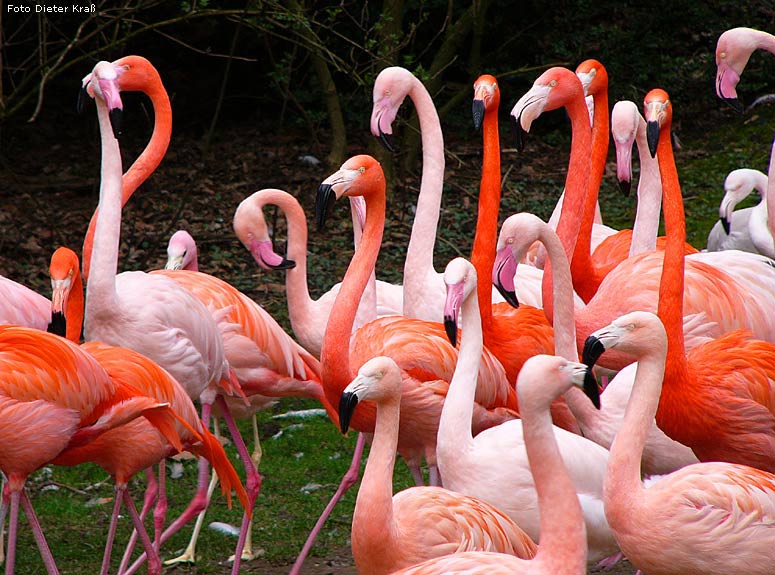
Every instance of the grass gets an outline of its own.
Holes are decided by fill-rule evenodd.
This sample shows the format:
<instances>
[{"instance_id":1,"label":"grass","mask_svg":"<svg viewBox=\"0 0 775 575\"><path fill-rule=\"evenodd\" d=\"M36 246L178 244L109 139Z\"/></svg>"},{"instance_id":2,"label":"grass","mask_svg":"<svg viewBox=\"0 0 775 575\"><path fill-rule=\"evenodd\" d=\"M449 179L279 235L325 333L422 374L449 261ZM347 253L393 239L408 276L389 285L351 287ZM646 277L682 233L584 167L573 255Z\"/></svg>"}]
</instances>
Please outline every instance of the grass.
<instances>
[{"instance_id":1,"label":"grass","mask_svg":"<svg viewBox=\"0 0 775 575\"><path fill-rule=\"evenodd\" d=\"M354 435L344 438L324 416L306 419L274 417L288 411L318 407L308 401L286 399L259 415L263 454L260 470L264 483L255 508L254 543L271 563L286 564L294 559L313 524L348 467L355 441ZM688 240L697 247L704 247L707 234L716 219L725 174L738 166L766 169L775 118L775 106L746 117L726 115L718 125L702 131L683 130L676 158L685 198ZM29 492L63 574L80 575L98 573L111 508L113 488L103 471L89 465L75 468L46 468L30 477ZM257 187L252 181L250 185L232 186L216 199L206 195L205 200L224 206L221 219L208 220L188 204L183 214L189 224L201 224L203 267L229 281L262 304L288 329L282 277L258 271L230 232L230 216L239 200ZM567 153L567 137L550 146L534 135L528 145L539 151L522 156L506 148L503 155L504 187L502 217L517 211L532 211L547 219L563 185ZM449 161L435 266L440 270L451 257L469 254L478 185L477 156L470 138L466 145L454 148L456 162ZM343 274L350 252L345 210L340 206L326 233L310 232L310 279L315 296ZM399 205L388 216L384 250L380 262L383 277L395 281L399 276L411 223L408 215L415 191L409 188L391 200ZM235 540L205 527L199 546L200 561L193 567L178 566L174 572L204 574L229 572L226 558L232 553ZM356 491L352 489L336 509L312 552L320 556L347 545ZM599 196L605 222L615 227L630 226L635 212L635 199L619 195L610 164ZM170 505L169 518L175 517L189 501L196 479L194 460L184 460L182 478L168 480ZM18 539L17 574L41 574L43 567L28 528L22 526ZM218 520L238 526L241 515L238 507L227 509L224 498L216 493L205 524ZM177 555L186 545L192 527L186 527L163 548L165 558ZM169 212L177 209L163 183L158 197L130 210L166 206ZM129 521L123 514L112 568L113 572L129 532ZM398 462L394 485L397 491L411 484L405 464ZM138 227L137 240L165 218L154 212L156 219ZM141 500L145 482L141 476L131 484L136 502ZM29 262L21 258L8 275L19 279ZM162 237L145 242L147 249L161 255ZM232 445L226 449L240 471ZM250 436L247 422L242 423L243 434ZM312 179L326 177L322 172L314 174ZM282 235L282 217L276 230ZM48 289L42 280L38 292Z\"/></svg>"}]
</instances>

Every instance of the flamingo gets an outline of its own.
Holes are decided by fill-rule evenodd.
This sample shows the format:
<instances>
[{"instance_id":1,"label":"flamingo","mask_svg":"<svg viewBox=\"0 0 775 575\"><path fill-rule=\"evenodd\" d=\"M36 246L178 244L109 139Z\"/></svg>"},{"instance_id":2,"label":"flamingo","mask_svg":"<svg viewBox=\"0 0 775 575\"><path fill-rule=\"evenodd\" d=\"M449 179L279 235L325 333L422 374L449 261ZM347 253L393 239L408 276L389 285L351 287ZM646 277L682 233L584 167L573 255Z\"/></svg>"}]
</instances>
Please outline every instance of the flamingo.
<instances>
[{"instance_id":1,"label":"flamingo","mask_svg":"<svg viewBox=\"0 0 775 575\"><path fill-rule=\"evenodd\" d=\"M198 250L196 242L189 232L182 229L176 231L170 238L168 242L167 253L167 261L165 264L165 269L178 270L199 271L198 260Z\"/></svg>"},{"instance_id":2,"label":"flamingo","mask_svg":"<svg viewBox=\"0 0 775 575\"><path fill-rule=\"evenodd\" d=\"M744 252L728 251L688 255L687 282L687 299L684 311L687 331L692 336L685 341L691 348L709 337L717 337L731 330L742 327L751 330L757 338L775 342L775 319L766 310L775 288L775 270L765 257ZM619 316L636 309L656 311L657 299L663 252L648 252L626 259L614 267L597 290L606 292L592 299L582 314L577 313L577 342L581 346L589 333ZM583 160L582 150L587 149L586 113L578 78L565 68L553 68L544 73L535 83L533 89L518 102L512 113L522 128L528 128L536 114L557 105L561 101L574 110L570 115L573 120L573 139L567 186L569 190L580 187L589 163ZM504 250L495 258L499 281L510 282L508 276L514 272L516 264L509 250ZM561 219L557 232L568 254L573 252L577 226L568 219ZM618 370L631 361L625 354L612 355L601 362L605 367ZM544 274L544 310L551 318L551 274ZM570 214L581 208L577 198L569 195L567 205ZM632 289L632 277L638 277L638 289ZM500 242L498 250L506 245ZM502 231L501 238L508 242Z\"/></svg>"},{"instance_id":3,"label":"flamingo","mask_svg":"<svg viewBox=\"0 0 775 575\"><path fill-rule=\"evenodd\" d=\"M671 327L662 325L658 317L648 312L634 312L621 317L588 337L586 345L591 360L603 349L622 349L638 358L637 373L623 423L611 449L604 490L606 516L622 550L633 564L648 575L725 575L731 573L770 574L775 559L771 533L775 518L775 475L749 466L723 462L709 462L690 465L645 486L641 479L639 462L649 423L663 406L660 391L666 392L677 383L669 380L667 370L671 362ZM727 402L712 405L714 412L727 407ZM665 149L660 140L660 155ZM666 207L671 199L665 196ZM750 417L759 417L749 410Z\"/></svg>"},{"instance_id":4,"label":"flamingo","mask_svg":"<svg viewBox=\"0 0 775 575\"><path fill-rule=\"evenodd\" d=\"M584 365L560 357L539 355L528 359L518 377L517 387L522 413L525 448L534 479L540 510L540 539L536 555L528 561L508 555L483 552L465 552L432 559L418 565L395 572L405 575L457 574L478 575L500 574L565 575L582 575L587 572L587 538L582 510L573 480L570 476L556 438L556 429L552 426L549 414L550 404L573 386L584 387L595 401L596 388L585 385Z\"/></svg>"},{"instance_id":5,"label":"flamingo","mask_svg":"<svg viewBox=\"0 0 775 575\"><path fill-rule=\"evenodd\" d=\"M160 530L167 501L156 512L156 543L152 544L142 523L143 514L138 515L128 489L128 482L136 473L157 463L178 451L148 422L140 418L118 428L108 431L93 441L81 447L69 450L54 459L54 464L71 466L86 462L96 462L113 477L116 485L116 496L103 561L101 574L107 573L121 505L125 502L135 528L140 535L149 558L149 571L162 572L158 551ZM114 347L98 342L86 342L80 347L97 360L114 382L135 388L160 402L168 403L179 419L175 427L183 448L208 459L222 479L222 491L230 501L233 488L245 508L248 504L247 496L238 476L228 459L219 441L207 431L197 413L191 400L182 388L167 372L145 356L126 348ZM160 465L160 481L165 480L164 466Z\"/></svg>"},{"instance_id":6,"label":"flamingo","mask_svg":"<svg viewBox=\"0 0 775 575\"><path fill-rule=\"evenodd\" d=\"M775 471L775 352L775 344L752 338L750 332L735 330L685 353L683 344L682 313L684 293L684 255L680 246L686 236L681 192L670 141L672 105L665 90L653 89L645 98L646 119L650 124L650 146L659 159L668 238L659 295L658 314L666 330L668 343L664 379L656 420L660 428L672 438L692 448L699 461L725 461L751 466L770 472Z\"/></svg>"},{"instance_id":7,"label":"flamingo","mask_svg":"<svg viewBox=\"0 0 775 575\"><path fill-rule=\"evenodd\" d=\"M463 258L456 258L447 265L444 276L447 289L445 308L445 325L449 326L451 336L455 337L457 317L462 314L460 353L439 423L437 459L445 487L487 501L507 514L534 540L538 540L540 521L537 496L525 449L525 432L522 420L511 420L485 430L474 436L471 431L471 422L475 376L482 350L482 333L476 294L477 274L472 264ZM602 488L607 460L607 450L579 435L555 428L555 437L582 504L588 540L590 562L613 556L619 550L604 520L602 504Z\"/></svg>"},{"instance_id":8,"label":"flamingo","mask_svg":"<svg viewBox=\"0 0 775 575\"><path fill-rule=\"evenodd\" d=\"M716 93L718 97L725 101L738 111L742 112L742 107L737 96L736 88L741 76L750 57L755 50L762 49L775 55L775 36L759 30L741 27L728 30L721 34L717 42L715 54L717 70L716 75ZM765 196L767 200L767 225L770 237L775 237L775 177L769 177L775 174L775 140L773 142L768 169L768 184Z\"/></svg>"},{"instance_id":9,"label":"flamingo","mask_svg":"<svg viewBox=\"0 0 775 575\"><path fill-rule=\"evenodd\" d=\"M412 100L418 115L421 133L423 166L419 193L404 269L403 316L438 322L443 312L444 286L441 273L436 271L433 264L433 253L441 205L445 164L443 137L437 112L430 95L420 80L405 68L395 66L383 69L376 78L373 89L373 106L370 123L371 133L381 141L390 151L394 151L392 124L402 103L407 96ZM502 301L498 293L491 289L493 301Z\"/></svg>"},{"instance_id":10,"label":"flamingo","mask_svg":"<svg viewBox=\"0 0 775 575\"><path fill-rule=\"evenodd\" d=\"M120 72L117 79L120 91L140 91L146 94L151 100L154 112L154 128L152 136L143 151L122 177L122 185L121 204L122 208L137 189L160 164L166 153L171 136L172 126L172 114L170 100L157 70L145 57L130 55L113 62L114 68ZM88 281L98 210L94 211L83 244L83 278ZM82 90L79 100L80 109L84 95Z\"/></svg>"},{"instance_id":11,"label":"flamingo","mask_svg":"<svg viewBox=\"0 0 775 575\"><path fill-rule=\"evenodd\" d=\"M0 420L3 424L0 428L0 468L7 479L10 493L10 509L6 564L6 573L14 574L19 504L23 506L48 573L53 575L59 572L24 487L27 476L69 449L74 449L95 439L107 431L130 422L142 415L163 433L167 440L178 449L182 446L175 430L175 417L168 404L143 394L134 388L113 380L93 357L75 344L61 337L35 329L16 325L2 325L0 329L0 385Z\"/></svg>"},{"instance_id":12,"label":"flamingo","mask_svg":"<svg viewBox=\"0 0 775 575\"><path fill-rule=\"evenodd\" d=\"M373 440L356 501L352 525L352 551L358 571L363 575L382 575L433 557L464 551L495 551L529 559L535 555L535 545L530 537L515 523L494 507L478 499L436 486L415 486L392 495L392 478L398 439L402 381L402 371L390 357L378 356L365 363L342 393L339 410L342 433L347 433L350 415L360 401L371 400L376 404L376 421Z\"/></svg>"},{"instance_id":13,"label":"flamingo","mask_svg":"<svg viewBox=\"0 0 775 575\"><path fill-rule=\"evenodd\" d=\"M305 215L297 200L285 191L274 189L263 189L252 194L241 202L235 212L233 226L237 236L259 266L265 269L285 269L289 316L294 334L303 347L313 355L319 358L326 324L337 293L341 284L335 286L315 300L310 297L307 282L307 229ZM370 306L363 298L355 323L357 327L378 316L402 314L402 287L380 281L376 281L376 315L373 301ZM267 204L279 206L288 221L288 248L287 259L274 252L262 208ZM358 197L350 200L362 203L362 198ZM356 223L356 229L359 235L361 223ZM364 297L371 292L366 290Z\"/></svg>"},{"instance_id":14,"label":"flamingo","mask_svg":"<svg viewBox=\"0 0 775 575\"><path fill-rule=\"evenodd\" d=\"M496 77L487 74L479 77L474 84L474 98L473 111L475 128L479 123L483 131L483 162L476 229L471 259L478 276L477 290L484 344L503 365L508 381L515 381L518 373L527 358L540 353L554 353L552 330L542 310L521 304L516 310L506 303L492 304L491 296L493 288L491 278L495 255L498 227L498 214L501 195L500 151L498 129L498 108L500 100L500 93ZM555 421L565 429L577 432L578 426L564 404L560 401L554 409Z\"/></svg>"},{"instance_id":15,"label":"flamingo","mask_svg":"<svg viewBox=\"0 0 775 575\"><path fill-rule=\"evenodd\" d=\"M552 229L535 215L527 213L521 213L510 216L503 222L501 243L507 245L512 253L514 261L519 261L522 254L538 241L546 249L554 278L553 309L555 309L554 333L556 353L571 361L578 361L576 341L576 314L584 316L587 309L574 309L574 304L570 266L561 242ZM597 410L576 390L572 388L566 393L565 398L584 436L605 448L609 449L620 426L634 378L635 363L624 367L606 387L601 396L602 410ZM672 440L653 423L643 451L641 466L645 475L658 475L669 473L687 465L698 462L697 458L688 447ZM590 311L600 296L596 296L587 306Z\"/></svg>"},{"instance_id":16,"label":"flamingo","mask_svg":"<svg viewBox=\"0 0 775 575\"><path fill-rule=\"evenodd\" d=\"M84 80L84 85L96 100L102 143L102 172L99 211L94 237L94 253L87 285L88 293L85 312L85 336L87 340L98 340L113 345L127 347L145 355L166 369L184 388L190 397L203 403L203 420L208 421L212 403L223 400L218 394L219 384L233 385L224 351L224 344L216 321L205 306L178 283L161 275L135 271L116 274L121 218L121 160L117 141L113 134L111 120L116 118L121 108L119 77L138 73L135 68L100 61ZM202 509L206 500L206 466L201 459L198 493L185 513L165 531L176 530L180 525ZM251 495L258 489L256 476L248 476L248 488ZM231 421L230 428L234 437L239 435Z\"/></svg>"},{"instance_id":17,"label":"flamingo","mask_svg":"<svg viewBox=\"0 0 775 575\"><path fill-rule=\"evenodd\" d=\"M729 172L724 183L725 193L719 208L719 221L715 223L708 236L707 246L709 251L732 249L764 254L771 258L775 256L775 247L767 225L767 212L766 193L768 181L767 175L758 170L742 168ZM735 211L734 207L754 190L758 191L762 199L756 206Z\"/></svg>"}]
</instances>

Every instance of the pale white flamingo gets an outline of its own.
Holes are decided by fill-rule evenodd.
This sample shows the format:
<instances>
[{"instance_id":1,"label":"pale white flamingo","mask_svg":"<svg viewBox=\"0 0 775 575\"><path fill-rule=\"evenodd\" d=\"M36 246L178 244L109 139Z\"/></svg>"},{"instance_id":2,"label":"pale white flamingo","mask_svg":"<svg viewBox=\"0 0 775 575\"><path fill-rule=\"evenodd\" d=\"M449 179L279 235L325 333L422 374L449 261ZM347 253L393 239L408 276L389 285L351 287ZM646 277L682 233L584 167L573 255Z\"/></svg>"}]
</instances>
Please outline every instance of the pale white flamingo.
<instances>
[{"instance_id":1,"label":"pale white flamingo","mask_svg":"<svg viewBox=\"0 0 775 575\"><path fill-rule=\"evenodd\" d=\"M736 88L741 76L750 57L755 50L760 49L767 51L775 56L775 36L766 32L750 28L739 27L728 30L721 34L717 42L715 54L717 68L716 77L716 95L739 111L743 110L737 96ZM775 237L775 139L772 146L768 171L768 183L766 196L767 202L767 220L770 236Z\"/></svg>"},{"instance_id":2,"label":"pale white flamingo","mask_svg":"<svg viewBox=\"0 0 775 575\"><path fill-rule=\"evenodd\" d=\"M327 321L341 284L337 284L314 301L311 297L307 283L307 227L305 214L297 200L286 192L276 189L263 189L252 194L243 200L235 211L233 225L236 235L261 268L273 270L286 270L286 294L289 317L293 331L301 345L315 357L319 357ZM377 317L387 315L401 315L403 292L402 287L376 280L376 303L373 289L365 289L355 322L356 328ZM266 204L277 206L286 217L288 228L287 258L274 253L268 226L264 217L263 208ZM362 226L361 216L355 216L359 211L366 211L361 197L352 198L355 230L359 237Z\"/></svg>"},{"instance_id":3,"label":"pale white flamingo","mask_svg":"<svg viewBox=\"0 0 775 575\"><path fill-rule=\"evenodd\" d=\"M724 183L725 193L719 208L719 220L715 223L708 236L707 245L708 252L732 249L764 254L771 258L775 257L775 246L767 224L767 211L766 194L768 182L768 176L759 170L743 168L731 171L727 176ZM762 200L755 206L735 211L735 206L755 190L760 194Z\"/></svg>"},{"instance_id":4,"label":"pale white flamingo","mask_svg":"<svg viewBox=\"0 0 775 575\"><path fill-rule=\"evenodd\" d=\"M378 356L368 361L360 368L356 377L342 392L339 410L342 433L348 430L350 416L359 402L370 400L376 404L376 421L372 443L356 501L352 524L351 543L356 566L361 575L382 575L433 557L464 551L496 551L530 559L535 553L535 545L532 539L506 515L484 501L437 486L414 486L393 495L392 479L398 441L402 391L402 371L390 357Z\"/></svg>"},{"instance_id":5,"label":"pale white flamingo","mask_svg":"<svg viewBox=\"0 0 775 575\"><path fill-rule=\"evenodd\" d=\"M462 315L462 332L458 361L442 411L437 440L437 461L446 487L487 501L506 513L535 540L539 539L540 519L536 489L525 449L526 430L522 420L511 420L485 430L474 436L471 430L472 406L482 347L482 330L476 291L476 271L469 261L457 257L448 264L444 277L447 288L444 319L450 335L456 335L457 315ZM590 561L598 561L616 554L617 546L605 522L602 504L602 488L608 453L606 449L581 436L555 427L554 435L584 511Z\"/></svg>"},{"instance_id":6,"label":"pale white flamingo","mask_svg":"<svg viewBox=\"0 0 775 575\"><path fill-rule=\"evenodd\" d=\"M534 558L528 561L497 553L470 552L448 555L396 572L405 575L457 574L478 575L502 574L563 575L584 575L587 571L587 537L582 510L574 483L568 472L556 439L556 429L552 426L549 410L550 404L573 386L584 387L594 399L596 390L585 385L586 376L583 364L568 361L561 357L538 355L527 360L518 377L517 390L522 411L525 448L534 479L540 510L540 538L537 552ZM503 465L508 462L501 453Z\"/></svg>"},{"instance_id":7,"label":"pale white flamingo","mask_svg":"<svg viewBox=\"0 0 775 575\"><path fill-rule=\"evenodd\" d=\"M165 269L177 270L180 269L191 271L199 271L198 260L198 250L196 242L189 232L181 229L176 231L169 239L167 249L167 260L165 264Z\"/></svg>"},{"instance_id":8,"label":"pale white flamingo","mask_svg":"<svg viewBox=\"0 0 775 575\"><path fill-rule=\"evenodd\" d=\"M638 358L637 373L623 423L611 449L604 491L606 516L623 552L634 565L649 575L726 575L731 573L770 574L775 563L775 549L772 544L772 527L775 523L775 475L745 465L717 462L699 463L685 467L645 486L641 479L640 454L659 404L668 351L668 336L657 316L646 312L634 312L621 317L591 335L587 341L587 348L620 349Z\"/></svg>"}]
</instances>

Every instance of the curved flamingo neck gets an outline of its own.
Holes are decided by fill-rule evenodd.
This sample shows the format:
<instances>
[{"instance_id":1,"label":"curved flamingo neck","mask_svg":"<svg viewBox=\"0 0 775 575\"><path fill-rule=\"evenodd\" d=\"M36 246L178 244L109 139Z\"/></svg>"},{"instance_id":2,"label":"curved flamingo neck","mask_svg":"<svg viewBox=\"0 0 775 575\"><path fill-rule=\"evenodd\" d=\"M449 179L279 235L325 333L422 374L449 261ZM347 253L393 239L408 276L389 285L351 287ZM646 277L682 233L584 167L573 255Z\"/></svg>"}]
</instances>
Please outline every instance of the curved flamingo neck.
<instances>
[{"instance_id":1,"label":"curved flamingo neck","mask_svg":"<svg viewBox=\"0 0 775 575\"><path fill-rule=\"evenodd\" d=\"M629 256L655 249L662 203L662 193L658 162L656 158L652 158L649 152L646 137L646 123L642 116L636 112L638 125L636 132L636 142L638 151L640 170L637 192L637 209L634 222Z\"/></svg>"},{"instance_id":2,"label":"curved flamingo neck","mask_svg":"<svg viewBox=\"0 0 775 575\"><path fill-rule=\"evenodd\" d=\"M671 118L668 118L660 128L657 150L657 155L662 184L666 239L663 268L659 286L658 316L664 325L667 335L667 364L665 370L665 379L678 377L682 381L688 381L688 368L684 345L683 316L684 270L684 247L686 236L685 220L682 195L670 139Z\"/></svg>"},{"instance_id":3,"label":"curved flamingo neck","mask_svg":"<svg viewBox=\"0 0 775 575\"><path fill-rule=\"evenodd\" d=\"M520 418L522 418L525 447L537 494L540 517L540 539L537 553L533 560L551 566L545 573L565 573L569 565L586 565L587 543L584 519L575 488L564 465L554 434L549 406L534 406L532 402L520 400Z\"/></svg>"},{"instance_id":4,"label":"curved flamingo neck","mask_svg":"<svg viewBox=\"0 0 775 575\"><path fill-rule=\"evenodd\" d=\"M404 267L404 315L408 317L422 317L420 294L423 292L427 274L434 271L433 256L442 196L445 163L443 138L438 115L430 95L424 86L416 77L412 77L412 86L408 94L414 105L418 115L421 133L422 151L422 175L418 200Z\"/></svg>"},{"instance_id":5,"label":"curved flamingo neck","mask_svg":"<svg viewBox=\"0 0 775 575\"><path fill-rule=\"evenodd\" d=\"M382 179L380 189L376 189L379 184L374 184L374 189L364 196L366 203L366 220L360 243L354 254L343 279L329 318L321 351L321 379L329 399L334 405L338 405L340 395L351 379L349 356L349 342L360 300L375 266L381 244L385 219L386 202L384 184Z\"/></svg>"},{"instance_id":6,"label":"curved flamingo neck","mask_svg":"<svg viewBox=\"0 0 775 575\"><path fill-rule=\"evenodd\" d=\"M88 331L89 319L102 313L116 313L119 307L115 281L117 268L121 222L121 189L122 167L118 142L113 135L107 108L102 98L95 98L100 129L102 154L101 161L101 178L99 207L101 211L96 220L94 236L95 254L93 263L94 271L88 279L88 297L86 301L86 327Z\"/></svg>"},{"instance_id":7,"label":"curved flamingo neck","mask_svg":"<svg viewBox=\"0 0 775 575\"><path fill-rule=\"evenodd\" d=\"M472 251L471 262L477 271L477 288L478 306L481 313L481 326L486 334L490 332L492 324L492 286L491 279L498 233L498 215L501 198L501 176L498 113L498 106L486 107L483 125L483 162L479 196L476 230Z\"/></svg>"},{"instance_id":8,"label":"curved flamingo neck","mask_svg":"<svg viewBox=\"0 0 775 575\"><path fill-rule=\"evenodd\" d=\"M123 207L132 195L159 165L165 155L171 138L172 122L172 114L170 100L157 71L151 67L149 71L150 81L142 90L151 100L154 111L154 129L151 137L143 151L122 177L121 207ZM91 218L84 242L82 255L83 263L83 276L88 281L92 255L95 230L99 206Z\"/></svg>"},{"instance_id":9,"label":"curved flamingo neck","mask_svg":"<svg viewBox=\"0 0 775 575\"><path fill-rule=\"evenodd\" d=\"M609 134L608 85L606 80L593 95L594 103L594 116L592 130L591 153L591 166L589 178L579 230L571 263L571 269L574 276L588 276L593 264L591 257L591 239L600 186L602 182L609 146ZM586 302L594 295L595 288L582 288L579 294Z\"/></svg>"}]
</instances>

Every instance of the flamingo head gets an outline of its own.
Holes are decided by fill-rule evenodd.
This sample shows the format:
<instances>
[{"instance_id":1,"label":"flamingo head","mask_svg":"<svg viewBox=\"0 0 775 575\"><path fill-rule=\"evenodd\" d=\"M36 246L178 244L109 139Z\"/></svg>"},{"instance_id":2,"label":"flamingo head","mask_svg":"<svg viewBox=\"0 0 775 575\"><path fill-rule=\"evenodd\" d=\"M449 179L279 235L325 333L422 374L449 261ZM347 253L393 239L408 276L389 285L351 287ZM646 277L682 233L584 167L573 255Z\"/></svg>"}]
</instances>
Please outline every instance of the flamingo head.
<instances>
[{"instance_id":1,"label":"flamingo head","mask_svg":"<svg viewBox=\"0 0 775 575\"><path fill-rule=\"evenodd\" d=\"M444 322L445 330L450 342L453 346L457 345L458 320L463 301L476 290L477 280L476 270L468 260L459 257L450 261L445 270L443 278L446 288L446 298L444 308Z\"/></svg>"},{"instance_id":2,"label":"flamingo head","mask_svg":"<svg viewBox=\"0 0 775 575\"><path fill-rule=\"evenodd\" d=\"M165 265L165 269L172 270L189 270L198 271L198 256L196 243L193 237L185 230L177 230L170 238L167 249L167 261Z\"/></svg>"},{"instance_id":3,"label":"flamingo head","mask_svg":"<svg viewBox=\"0 0 775 575\"><path fill-rule=\"evenodd\" d=\"M361 366L356 377L347 386L340 397L339 408L340 427L343 434L347 432L352 415L359 402L367 400L380 401L400 401L402 378L400 369L393 359L385 356L379 356L369 360Z\"/></svg>"},{"instance_id":4,"label":"flamingo head","mask_svg":"<svg viewBox=\"0 0 775 575\"><path fill-rule=\"evenodd\" d=\"M374 192L385 194L385 180L382 168L378 161L369 155L358 155L349 159L333 174L328 177L320 184L316 198L315 215L318 228L323 229L328 210L334 202L344 196L365 196Z\"/></svg>"},{"instance_id":5,"label":"flamingo head","mask_svg":"<svg viewBox=\"0 0 775 575\"><path fill-rule=\"evenodd\" d=\"M79 96L78 107L79 113L83 108L83 102L86 96L99 97L107 106L112 129L117 140L121 133L121 122L123 106L120 95L119 75L114 65L105 61L100 61L95 66L92 72L83 78L81 91Z\"/></svg>"},{"instance_id":6,"label":"flamingo head","mask_svg":"<svg viewBox=\"0 0 775 575\"><path fill-rule=\"evenodd\" d=\"M737 204L744 200L753 191L757 189L764 199L767 183L767 176L762 171L751 169L743 168L731 171L727 176L724 184L725 194L720 204L719 211L719 218L725 233L729 235L731 228L731 223L732 215Z\"/></svg>"},{"instance_id":7,"label":"flamingo head","mask_svg":"<svg viewBox=\"0 0 775 575\"><path fill-rule=\"evenodd\" d=\"M644 115L647 125L647 141L650 153L653 159L656 155L657 147L662 129L669 125L672 120L672 106L668 94L663 89L652 89L644 99Z\"/></svg>"},{"instance_id":8,"label":"flamingo head","mask_svg":"<svg viewBox=\"0 0 775 575\"><path fill-rule=\"evenodd\" d=\"M481 127L487 110L494 110L496 115L499 106L500 96L497 80L493 75L486 74L481 76L474 82L474 96L472 108L474 128L478 131Z\"/></svg>"},{"instance_id":9,"label":"flamingo head","mask_svg":"<svg viewBox=\"0 0 775 575\"><path fill-rule=\"evenodd\" d=\"M560 67L553 67L542 74L534 83L531 89L521 97L512 109L511 114L516 121L517 133L517 146L519 150L524 149L524 135L529 131L533 121L545 111L553 110L564 106L576 98L583 102L584 96L583 87L578 77L570 70Z\"/></svg>"},{"instance_id":10,"label":"flamingo head","mask_svg":"<svg viewBox=\"0 0 775 575\"><path fill-rule=\"evenodd\" d=\"M596 408L600 409L600 397L599 388L596 381L585 364L567 360L561 356L540 354L531 357L526 361L517 378L516 387L519 405L540 406L548 410L553 401L574 386L581 388L594 404Z\"/></svg>"},{"instance_id":11,"label":"flamingo head","mask_svg":"<svg viewBox=\"0 0 775 575\"><path fill-rule=\"evenodd\" d=\"M612 109L611 120L611 130L616 151L617 177L620 189L624 195L629 195L631 189L632 175L632 151L641 117L636 104L630 100L617 101Z\"/></svg>"},{"instance_id":12,"label":"flamingo head","mask_svg":"<svg viewBox=\"0 0 775 575\"><path fill-rule=\"evenodd\" d=\"M65 247L60 247L53 253L50 263L49 272L52 289L52 319L47 331L65 337L67 328L65 311L70 293L76 286L81 285L80 267L78 257L74 251Z\"/></svg>"},{"instance_id":13,"label":"flamingo head","mask_svg":"<svg viewBox=\"0 0 775 575\"><path fill-rule=\"evenodd\" d=\"M647 349L653 350L657 349L662 350L666 355L667 337L662 321L652 312L636 311L619 317L607 326L596 331L589 335L585 341L582 353L582 361L591 369L603 353L611 348L639 357Z\"/></svg>"},{"instance_id":14,"label":"flamingo head","mask_svg":"<svg viewBox=\"0 0 775 575\"><path fill-rule=\"evenodd\" d=\"M738 112L743 112L743 107L737 96L736 87L752 53L759 47L759 40L764 32L748 28L739 27L728 30L721 34L717 42L715 54L717 68L716 77L716 92L718 97L727 103Z\"/></svg>"},{"instance_id":15,"label":"flamingo head","mask_svg":"<svg viewBox=\"0 0 775 575\"><path fill-rule=\"evenodd\" d=\"M585 96L592 96L607 93L608 87L608 78L607 71L603 65L597 60L593 59L588 59L583 62L577 67L575 72L581 81L584 91Z\"/></svg>"},{"instance_id":16,"label":"flamingo head","mask_svg":"<svg viewBox=\"0 0 775 575\"><path fill-rule=\"evenodd\" d=\"M373 92L373 106L370 124L372 134L391 152L397 152L398 148L393 137L392 123L395 121L399 108L417 80L412 73L404 68L396 66L386 68L380 72L375 81Z\"/></svg>"},{"instance_id":17,"label":"flamingo head","mask_svg":"<svg viewBox=\"0 0 775 575\"><path fill-rule=\"evenodd\" d=\"M236 209L233 222L233 228L239 240L251 254L256 263L263 269L270 270L285 270L295 268L296 262L277 254L274 250L270 230L263 213L265 192L272 192L276 190L261 190L242 200Z\"/></svg>"}]
</instances>

